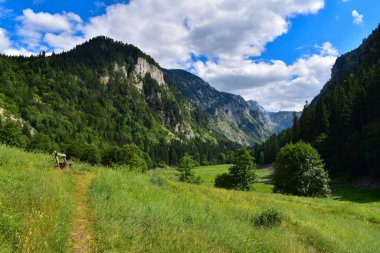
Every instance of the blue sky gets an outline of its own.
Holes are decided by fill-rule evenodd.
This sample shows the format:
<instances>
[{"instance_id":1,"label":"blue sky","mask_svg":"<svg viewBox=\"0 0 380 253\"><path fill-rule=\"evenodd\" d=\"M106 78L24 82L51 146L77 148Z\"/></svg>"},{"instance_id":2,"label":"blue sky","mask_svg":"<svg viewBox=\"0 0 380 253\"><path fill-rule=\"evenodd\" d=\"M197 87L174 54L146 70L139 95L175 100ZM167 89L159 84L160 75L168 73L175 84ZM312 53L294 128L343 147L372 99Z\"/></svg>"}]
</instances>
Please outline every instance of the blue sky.
<instances>
[{"instance_id":1,"label":"blue sky","mask_svg":"<svg viewBox=\"0 0 380 253\"><path fill-rule=\"evenodd\" d=\"M98 35L105 35L135 45L152 56L165 68L183 68L199 75L219 90L240 94L245 98L256 100L268 110L300 110L306 100L310 100L317 94L329 77L331 68L337 56L355 48L377 27L380 21L380 1L374 0L253 0L249 1L243 0L168 0L164 1L144 0L128 1L106 0L93 1L53 0L0 0L0 52L11 55L37 53L42 50L59 52L70 49L88 39Z\"/></svg>"}]
</instances>

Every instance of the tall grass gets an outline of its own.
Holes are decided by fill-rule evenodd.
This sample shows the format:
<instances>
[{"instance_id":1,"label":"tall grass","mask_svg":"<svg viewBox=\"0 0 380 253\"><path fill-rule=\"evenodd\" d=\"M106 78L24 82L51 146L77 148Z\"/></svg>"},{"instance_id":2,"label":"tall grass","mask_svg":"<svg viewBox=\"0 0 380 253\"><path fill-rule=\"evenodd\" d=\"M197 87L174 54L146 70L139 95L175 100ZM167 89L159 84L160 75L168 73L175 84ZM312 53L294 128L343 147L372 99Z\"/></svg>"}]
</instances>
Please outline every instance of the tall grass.
<instances>
[{"instance_id":1,"label":"tall grass","mask_svg":"<svg viewBox=\"0 0 380 253\"><path fill-rule=\"evenodd\" d=\"M65 252L69 234L71 215L73 204L71 196L73 188L71 177L67 174L61 173L52 169L54 165L52 157L41 154L26 153L18 149L0 146L0 252Z\"/></svg>"},{"instance_id":2,"label":"tall grass","mask_svg":"<svg viewBox=\"0 0 380 253\"><path fill-rule=\"evenodd\" d=\"M253 192L249 193L224 190L178 183L165 180L157 184L157 178L151 179L151 174L144 175L106 170L99 170L90 188L90 200L95 222L94 228L98 252L121 252L311 252L315 251L334 252L377 252L380 246L380 204L357 204L329 199L307 198L287 196L277 194ZM269 228L257 226L252 221L269 207L281 213L283 220L280 225Z\"/></svg>"}]
</instances>

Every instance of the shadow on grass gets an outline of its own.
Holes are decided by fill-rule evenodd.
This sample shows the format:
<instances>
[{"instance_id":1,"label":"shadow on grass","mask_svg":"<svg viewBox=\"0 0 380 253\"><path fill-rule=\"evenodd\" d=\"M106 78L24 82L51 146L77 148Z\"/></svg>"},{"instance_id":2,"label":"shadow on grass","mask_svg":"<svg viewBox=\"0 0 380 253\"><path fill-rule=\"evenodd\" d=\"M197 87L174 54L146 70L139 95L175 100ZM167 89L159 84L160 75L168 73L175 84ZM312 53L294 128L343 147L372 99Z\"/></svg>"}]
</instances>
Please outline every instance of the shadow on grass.
<instances>
[{"instance_id":1,"label":"shadow on grass","mask_svg":"<svg viewBox=\"0 0 380 253\"><path fill-rule=\"evenodd\" d=\"M266 184L273 185L272 176L273 175L265 175L267 176L260 177L258 181L260 183Z\"/></svg>"},{"instance_id":2,"label":"shadow on grass","mask_svg":"<svg viewBox=\"0 0 380 253\"><path fill-rule=\"evenodd\" d=\"M368 189L359 189L355 187L352 185L333 185L331 186L332 190L332 198L336 200L347 201L355 202L359 203L380 202L380 188Z\"/></svg>"}]
</instances>

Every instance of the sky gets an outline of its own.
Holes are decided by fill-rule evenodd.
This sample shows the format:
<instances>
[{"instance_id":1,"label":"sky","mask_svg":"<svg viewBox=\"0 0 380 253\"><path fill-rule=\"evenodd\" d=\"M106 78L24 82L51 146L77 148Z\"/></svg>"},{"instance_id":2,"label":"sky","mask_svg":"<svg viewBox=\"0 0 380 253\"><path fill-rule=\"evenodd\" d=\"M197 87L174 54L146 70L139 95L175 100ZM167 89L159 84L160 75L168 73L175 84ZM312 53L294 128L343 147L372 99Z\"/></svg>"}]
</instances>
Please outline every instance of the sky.
<instances>
[{"instance_id":1,"label":"sky","mask_svg":"<svg viewBox=\"0 0 380 253\"><path fill-rule=\"evenodd\" d=\"M42 51L58 53L72 49L76 45L98 35L104 35L136 46L151 56L164 68L179 68L187 70L201 77L219 90L241 95L246 99L257 100L267 111L292 110L301 110L306 100L311 101L319 92L330 76L332 66L338 56L356 48L380 23L380 0L172 0L159 1L155 0L101 0L97 1L79 0L0 0L0 53L11 55L28 55Z\"/></svg>"}]
</instances>

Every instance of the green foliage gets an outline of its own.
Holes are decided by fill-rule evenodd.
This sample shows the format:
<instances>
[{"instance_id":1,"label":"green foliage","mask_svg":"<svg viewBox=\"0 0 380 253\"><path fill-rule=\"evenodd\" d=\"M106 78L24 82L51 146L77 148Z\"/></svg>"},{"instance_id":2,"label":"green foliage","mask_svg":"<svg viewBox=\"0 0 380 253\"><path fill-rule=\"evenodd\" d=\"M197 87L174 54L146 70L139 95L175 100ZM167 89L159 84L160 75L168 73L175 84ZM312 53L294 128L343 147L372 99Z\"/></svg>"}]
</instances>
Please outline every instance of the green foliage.
<instances>
[{"instance_id":1,"label":"green foliage","mask_svg":"<svg viewBox=\"0 0 380 253\"><path fill-rule=\"evenodd\" d=\"M46 151L50 153L51 153L54 151L59 149L58 145L53 141L51 139L49 136L43 133L37 133L31 138L30 142L27 146L28 151L29 150L36 151Z\"/></svg>"},{"instance_id":2,"label":"green foliage","mask_svg":"<svg viewBox=\"0 0 380 253\"><path fill-rule=\"evenodd\" d=\"M264 151L260 151L258 159L258 163L261 165L264 165L265 163L265 156Z\"/></svg>"},{"instance_id":3,"label":"green foliage","mask_svg":"<svg viewBox=\"0 0 380 253\"><path fill-rule=\"evenodd\" d=\"M161 187L165 185L165 180L159 175L155 173L150 177L150 183L154 185L159 186Z\"/></svg>"},{"instance_id":4,"label":"green foliage","mask_svg":"<svg viewBox=\"0 0 380 253\"><path fill-rule=\"evenodd\" d=\"M104 164L111 165L109 166L116 165L126 165L131 167L132 169L144 172L152 166L149 156L141 150L134 144L129 144L121 147L111 147L104 151L102 160Z\"/></svg>"},{"instance_id":5,"label":"green foliage","mask_svg":"<svg viewBox=\"0 0 380 253\"><path fill-rule=\"evenodd\" d=\"M26 145L26 140L27 142L26 136L22 134L22 129L19 124L15 121L11 120L0 121L0 143L12 146L21 147L25 147Z\"/></svg>"},{"instance_id":6,"label":"green foliage","mask_svg":"<svg viewBox=\"0 0 380 253\"><path fill-rule=\"evenodd\" d=\"M329 196L331 192L329 188L329 180L327 172L324 169L323 163L317 151L309 144L303 142L299 142L295 144L288 144L281 148L274 165L274 174L273 179L275 188L274 189L275 192L305 196L314 196L325 197Z\"/></svg>"},{"instance_id":7,"label":"green foliage","mask_svg":"<svg viewBox=\"0 0 380 253\"><path fill-rule=\"evenodd\" d=\"M380 171L380 122L371 122L365 126L363 130L361 142L360 144L362 155L365 161L366 165L374 170L373 172L379 173Z\"/></svg>"},{"instance_id":8,"label":"green foliage","mask_svg":"<svg viewBox=\"0 0 380 253\"><path fill-rule=\"evenodd\" d=\"M229 173L233 179L234 183L232 188L239 190L243 190L246 191L251 190L251 186L254 181L256 177L255 172L256 166L254 162L254 159L251 154L249 149L244 148L237 150L234 154L234 166L229 169Z\"/></svg>"},{"instance_id":9,"label":"green foliage","mask_svg":"<svg viewBox=\"0 0 380 253\"><path fill-rule=\"evenodd\" d=\"M380 121L380 52L380 46L378 42L380 37L380 27L378 27L358 48L338 58L333 68L331 80L327 83L320 93L310 104L306 103L300 119L295 119L292 130L286 130L278 135L274 135L263 144L257 145L256 150L265 152L267 164L273 162L280 148L288 143L294 143L300 140L312 143L319 151L331 175L337 177L341 175L350 175L351 177L364 176L378 177L380 173L379 166L379 151L378 147L379 137L378 125Z\"/></svg>"},{"instance_id":10,"label":"green foliage","mask_svg":"<svg viewBox=\"0 0 380 253\"><path fill-rule=\"evenodd\" d=\"M195 176L193 170L196 164L192 157L190 155L186 154L185 154L180 161L180 162L178 165L178 171L180 172L179 177L179 181L188 183L199 184L201 180L199 176Z\"/></svg>"},{"instance_id":11,"label":"green foliage","mask_svg":"<svg viewBox=\"0 0 380 253\"><path fill-rule=\"evenodd\" d=\"M254 159L250 153L250 149L242 148L235 151L233 156L234 164L229 170L228 174L226 173L219 175L215 178L215 187L231 189L246 191L252 190L252 185L256 177L255 172L256 166L254 162Z\"/></svg>"},{"instance_id":12,"label":"green foliage","mask_svg":"<svg viewBox=\"0 0 380 253\"><path fill-rule=\"evenodd\" d=\"M220 188L231 189L234 185L234 180L230 173L224 173L223 174L219 174L215 177L214 186L218 188Z\"/></svg>"},{"instance_id":13,"label":"green foliage","mask_svg":"<svg viewBox=\"0 0 380 253\"><path fill-rule=\"evenodd\" d=\"M254 225L264 227L271 227L278 226L281 224L283 217L282 213L277 210L278 209L272 208L267 208L254 217L253 221Z\"/></svg>"},{"instance_id":14,"label":"green foliage","mask_svg":"<svg viewBox=\"0 0 380 253\"><path fill-rule=\"evenodd\" d=\"M50 56L14 57L0 56L0 106L8 114L24 120L23 135L20 133L19 126L6 126L0 129L0 142L25 148L28 137L28 149L50 152L55 149L69 153L73 157L93 164L101 162L99 155L103 158L103 151L107 152L108 147L119 147L133 143L150 157L146 159L147 166L151 168L151 160L156 163L163 161L168 164L175 165L185 153L202 152L202 157L196 157L197 161L205 163L219 162L219 155L234 149L238 146L216 134L210 128L207 116L182 96L174 82L165 74L165 85L160 85L148 74L137 78L144 84L141 92L137 87L134 72L138 59L142 58L158 68L157 63L134 46L115 41L101 35L67 52ZM190 132L184 125L188 125L196 137L192 139L185 138ZM29 133L30 127L36 130L39 135L31 137ZM134 157L134 166L146 167Z\"/></svg>"}]
</instances>

